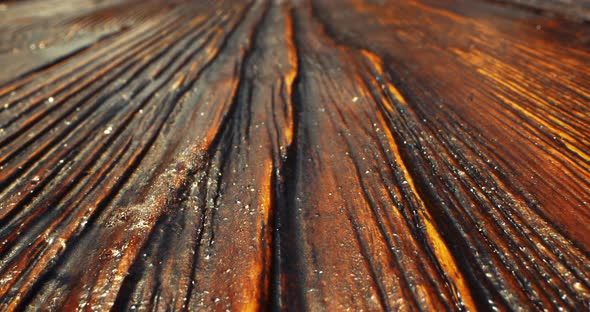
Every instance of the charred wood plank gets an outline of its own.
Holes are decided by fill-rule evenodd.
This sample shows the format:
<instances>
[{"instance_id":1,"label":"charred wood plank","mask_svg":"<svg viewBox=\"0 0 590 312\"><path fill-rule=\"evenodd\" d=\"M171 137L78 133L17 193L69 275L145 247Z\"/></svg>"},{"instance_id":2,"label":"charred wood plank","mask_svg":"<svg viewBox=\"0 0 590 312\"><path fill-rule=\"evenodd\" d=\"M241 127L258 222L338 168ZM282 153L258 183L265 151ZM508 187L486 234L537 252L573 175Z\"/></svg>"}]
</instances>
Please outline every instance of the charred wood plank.
<instances>
[{"instance_id":1,"label":"charred wood plank","mask_svg":"<svg viewBox=\"0 0 590 312\"><path fill-rule=\"evenodd\" d=\"M47 1L2 2L0 9L0 310L347 310L582 310L590 308L590 74L589 25L484 0L200 1Z\"/></svg>"}]
</instances>

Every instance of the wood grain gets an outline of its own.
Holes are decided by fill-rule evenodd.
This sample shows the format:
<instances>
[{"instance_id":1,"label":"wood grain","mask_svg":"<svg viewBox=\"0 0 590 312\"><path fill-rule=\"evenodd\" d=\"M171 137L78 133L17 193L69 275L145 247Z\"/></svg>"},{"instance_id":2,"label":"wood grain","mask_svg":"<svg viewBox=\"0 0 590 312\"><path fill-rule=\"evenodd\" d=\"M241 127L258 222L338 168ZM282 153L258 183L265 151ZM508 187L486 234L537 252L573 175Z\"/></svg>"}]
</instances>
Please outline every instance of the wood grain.
<instances>
[{"instance_id":1,"label":"wood grain","mask_svg":"<svg viewBox=\"0 0 590 312\"><path fill-rule=\"evenodd\" d=\"M484 0L196 1L73 1L51 0L0 3L0 289L1 311L35 310L330 310L453 310L586 310L590 308L590 77L589 25L536 11Z\"/></svg>"}]
</instances>

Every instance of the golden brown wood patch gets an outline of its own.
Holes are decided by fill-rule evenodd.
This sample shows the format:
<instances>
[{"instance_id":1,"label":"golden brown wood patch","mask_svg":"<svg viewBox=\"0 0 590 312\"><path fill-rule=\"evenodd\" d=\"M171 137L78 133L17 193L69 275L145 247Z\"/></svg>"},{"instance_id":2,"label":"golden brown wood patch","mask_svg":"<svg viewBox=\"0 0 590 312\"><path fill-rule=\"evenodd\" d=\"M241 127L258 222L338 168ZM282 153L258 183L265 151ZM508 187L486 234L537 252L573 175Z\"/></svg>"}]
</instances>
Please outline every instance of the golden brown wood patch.
<instances>
[{"instance_id":1,"label":"golden brown wood patch","mask_svg":"<svg viewBox=\"0 0 590 312\"><path fill-rule=\"evenodd\" d=\"M0 3L0 310L327 310L425 310L586 310L590 308L590 26L495 1L471 0L207 1L147 1L33 0Z\"/></svg>"}]
</instances>

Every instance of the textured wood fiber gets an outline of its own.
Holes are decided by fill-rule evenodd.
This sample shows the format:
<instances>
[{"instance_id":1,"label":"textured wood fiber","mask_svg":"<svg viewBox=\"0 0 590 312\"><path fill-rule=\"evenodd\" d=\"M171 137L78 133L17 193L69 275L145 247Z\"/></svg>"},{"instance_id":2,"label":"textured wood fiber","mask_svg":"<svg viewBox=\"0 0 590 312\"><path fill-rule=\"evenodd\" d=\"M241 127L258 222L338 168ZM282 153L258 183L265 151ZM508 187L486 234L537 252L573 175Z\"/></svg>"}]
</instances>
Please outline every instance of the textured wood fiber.
<instances>
[{"instance_id":1,"label":"textured wood fiber","mask_svg":"<svg viewBox=\"0 0 590 312\"><path fill-rule=\"evenodd\" d=\"M590 26L514 6L479 0L199 1L77 1L50 0L0 3L0 310L8 310L373 310L588 310L590 303L590 69Z\"/></svg>"}]
</instances>

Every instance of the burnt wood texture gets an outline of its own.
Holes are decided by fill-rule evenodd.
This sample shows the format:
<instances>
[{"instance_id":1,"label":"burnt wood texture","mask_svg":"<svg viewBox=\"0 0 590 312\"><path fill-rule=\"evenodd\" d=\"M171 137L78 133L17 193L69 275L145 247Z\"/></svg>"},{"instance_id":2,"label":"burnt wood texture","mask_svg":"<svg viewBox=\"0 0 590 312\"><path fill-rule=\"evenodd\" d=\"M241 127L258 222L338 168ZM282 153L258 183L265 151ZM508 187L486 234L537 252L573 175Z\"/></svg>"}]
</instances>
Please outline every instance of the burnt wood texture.
<instances>
[{"instance_id":1,"label":"burnt wood texture","mask_svg":"<svg viewBox=\"0 0 590 312\"><path fill-rule=\"evenodd\" d=\"M590 306L590 25L500 1L467 0L203 1L131 1L49 0L0 3L0 309L4 311L201 310L425 311L588 310Z\"/></svg>"}]
</instances>

